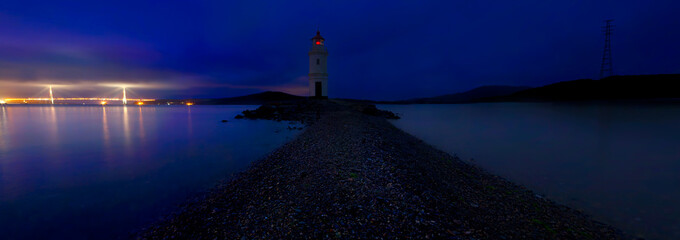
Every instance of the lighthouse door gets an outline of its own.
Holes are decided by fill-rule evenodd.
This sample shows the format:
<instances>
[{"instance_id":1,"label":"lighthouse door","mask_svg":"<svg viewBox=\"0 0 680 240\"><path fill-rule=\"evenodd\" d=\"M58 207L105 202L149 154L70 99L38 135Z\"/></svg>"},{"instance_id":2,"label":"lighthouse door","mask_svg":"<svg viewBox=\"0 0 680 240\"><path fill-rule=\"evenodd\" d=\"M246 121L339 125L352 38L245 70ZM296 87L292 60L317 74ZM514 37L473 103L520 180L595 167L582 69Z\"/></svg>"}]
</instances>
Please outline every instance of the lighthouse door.
<instances>
[{"instance_id":1,"label":"lighthouse door","mask_svg":"<svg viewBox=\"0 0 680 240\"><path fill-rule=\"evenodd\" d=\"M322 95L322 83L320 82L315 82L315 97L321 97Z\"/></svg>"}]
</instances>

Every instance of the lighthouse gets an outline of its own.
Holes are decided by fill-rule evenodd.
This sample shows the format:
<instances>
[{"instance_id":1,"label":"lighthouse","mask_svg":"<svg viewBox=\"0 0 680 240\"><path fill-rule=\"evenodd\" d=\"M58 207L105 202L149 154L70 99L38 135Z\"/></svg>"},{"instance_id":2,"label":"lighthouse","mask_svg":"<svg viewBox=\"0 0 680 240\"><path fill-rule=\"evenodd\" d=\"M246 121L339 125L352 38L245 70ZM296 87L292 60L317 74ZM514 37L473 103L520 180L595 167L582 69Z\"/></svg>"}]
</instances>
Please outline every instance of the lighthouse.
<instances>
[{"instance_id":1,"label":"lighthouse","mask_svg":"<svg viewBox=\"0 0 680 240\"><path fill-rule=\"evenodd\" d=\"M327 59L328 53L324 44L324 39L318 30L316 34L312 39L312 45L308 53L309 57L309 96L316 98L328 98L328 88L327 86L328 82L327 63Z\"/></svg>"}]
</instances>

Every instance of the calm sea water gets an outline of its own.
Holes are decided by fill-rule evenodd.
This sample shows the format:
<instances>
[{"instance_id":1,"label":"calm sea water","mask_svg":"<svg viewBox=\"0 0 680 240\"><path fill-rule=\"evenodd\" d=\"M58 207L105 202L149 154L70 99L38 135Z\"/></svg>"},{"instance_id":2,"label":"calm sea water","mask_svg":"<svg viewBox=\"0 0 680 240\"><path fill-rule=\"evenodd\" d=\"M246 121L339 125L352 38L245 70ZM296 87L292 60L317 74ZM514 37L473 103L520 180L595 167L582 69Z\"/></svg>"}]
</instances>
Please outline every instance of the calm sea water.
<instances>
[{"instance_id":1,"label":"calm sea water","mask_svg":"<svg viewBox=\"0 0 680 240\"><path fill-rule=\"evenodd\" d=\"M129 233L159 218L189 197L209 188L238 170L242 170L252 161L262 157L294 136L298 131L288 131L286 122L242 120L233 120L234 115L252 106L168 106L162 107L140 106L57 106L11 105L0 107L0 239L34 238L38 239L127 238ZM222 123L221 119L228 119L229 123Z\"/></svg>"},{"instance_id":2,"label":"calm sea water","mask_svg":"<svg viewBox=\"0 0 680 240\"><path fill-rule=\"evenodd\" d=\"M624 104L497 103L477 104L429 105L384 105L379 108L401 113L402 119L391 122L396 126L451 154L456 154L463 159L569 206L583 210L597 219L614 225L636 236L642 236L653 239L680 239L680 105Z\"/></svg>"}]
</instances>

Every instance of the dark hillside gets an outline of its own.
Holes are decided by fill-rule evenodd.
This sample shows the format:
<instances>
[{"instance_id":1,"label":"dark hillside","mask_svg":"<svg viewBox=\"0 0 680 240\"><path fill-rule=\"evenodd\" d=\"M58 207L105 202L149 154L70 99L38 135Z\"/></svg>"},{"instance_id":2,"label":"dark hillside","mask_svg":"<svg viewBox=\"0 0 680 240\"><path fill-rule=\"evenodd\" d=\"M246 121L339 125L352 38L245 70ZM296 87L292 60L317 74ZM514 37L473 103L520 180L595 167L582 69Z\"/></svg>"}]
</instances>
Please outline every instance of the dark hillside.
<instances>
[{"instance_id":1,"label":"dark hillside","mask_svg":"<svg viewBox=\"0 0 680 240\"><path fill-rule=\"evenodd\" d=\"M524 90L505 97L492 98L493 101L570 101L593 100L610 100L633 99L657 99L680 98L680 92L677 87L680 83L680 74L665 74L663 75L646 75L614 76L599 80L584 79L578 80L561 82L540 87Z\"/></svg>"},{"instance_id":2,"label":"dark hillside","mask_svg":"<svg viewBox=\"0 0 680 240\"><path fill-rule=\"evenodd\" d=\"M218 105L259 105L272 102L285 102L298 100L305 99L305 97L298 96L280 92L267 91L265 92L243 96L227 98L214 99L210 99L202 100L199 104Z\"/></svg>"},{"instance_id":3,"label":"dark hillside","mask_svg":"<svg viewBox=\"0 0 680 240\"><path fill-rule=\"evenodd\" d=\"M474 102L484 98L505 96L524 90L529 89L529 87L521 86L483 86L465 92L438 96L429 98L419 98L400 101L394 102L392 103L405 104L438 104L457 103Z\"/></svg>"}]
</instances>

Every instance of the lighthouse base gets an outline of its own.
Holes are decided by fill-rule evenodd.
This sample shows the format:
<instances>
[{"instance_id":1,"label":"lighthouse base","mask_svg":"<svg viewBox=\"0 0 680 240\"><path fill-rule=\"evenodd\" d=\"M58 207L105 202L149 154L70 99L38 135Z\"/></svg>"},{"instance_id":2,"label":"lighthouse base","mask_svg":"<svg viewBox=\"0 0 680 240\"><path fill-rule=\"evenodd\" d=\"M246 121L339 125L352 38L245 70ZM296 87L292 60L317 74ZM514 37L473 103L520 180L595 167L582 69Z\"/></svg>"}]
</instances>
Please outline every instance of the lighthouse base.
<instances>
[{"instance_id":1,"label":"lighthouse base","mask_svg":"<svg viewBox=\"0 0 680 240\"><path fill-rule=\"evenodd\" d=\"M311 77L309 83L309 97L316 98L328 98L327 85L327 78L323 77Z\"/></svg>"}]
</instances>

